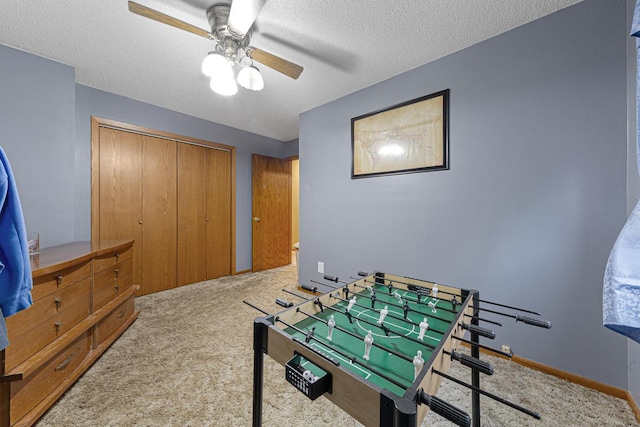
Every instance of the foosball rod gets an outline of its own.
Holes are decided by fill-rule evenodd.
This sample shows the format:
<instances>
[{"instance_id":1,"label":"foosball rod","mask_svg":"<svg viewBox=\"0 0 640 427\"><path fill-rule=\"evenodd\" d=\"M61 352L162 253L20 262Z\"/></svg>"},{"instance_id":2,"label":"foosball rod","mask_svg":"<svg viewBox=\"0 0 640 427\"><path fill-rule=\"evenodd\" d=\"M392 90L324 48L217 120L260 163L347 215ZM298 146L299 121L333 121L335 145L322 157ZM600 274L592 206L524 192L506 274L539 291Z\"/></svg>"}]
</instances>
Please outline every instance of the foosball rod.
<instances>
[{"instance_id":1,"label":"foosball rod","mask_svg":"<svg viewBox=\"0 0 640 427\"><path fill-rule=\"evenodd\" d=\"M459 312L443 307L438 307L439 309L455 314ZM420 300L416 298L415 300L407 298L406 299L406 295L402 296L408 301L415 302L419 304L423 304ZM417 292L409 291L411 290L406 289L394 288L399 291L411 293L413 294L417 294ZM372 287L367 287L353 283L354 286L363 289L368 289ZM432 297L435 299L446 301L452 304L454 303L450 300L440 298ZM374 282L368 281L365 278L364 283L370 283L375 285L379 285ZM424 296L428 299L428 294ZM456 304L461 304L460 302Z\"/></svg>"},{"instance_id":2,"label":"foosball rod","mask_svg":"<svg viewBox=\"0 0 640 427\"><path fill-rule=\"evenodd\" d=\"M484 328L474 324L468 324L464 322L461 322L460 325L462 328L490 339L495 339L495 332L486 328ZM436 319L448 323L449 321L438 316L434 315L408 308L407 305L407 310L418 314ZM389 302L386 302L383 304L388 305L405 310L405 307L400 305ZM445 332L440 331L432 327L432 330L441 334L445 336ZM370 296L359 294L357 295L373 300ZM392 317L398 319L396 316L390 315ZM406 317L404 320L406 323ZM349 302L344 300L342 301ZM362 306L357 304L355 305ZM372 310L376 310L372 308Z\"/></svg>"},{"instance_id":3,"label":"foosball rod","mask_svg":"<svg viewBox=\"0 0 640 427\"><path fill-rule=\"evenodd\" d=\"M499 322L464 313L462 314L467 317L492 324L502 327L502 324ZM459 312L443 307L438 307L438 309L446 311L455 314ZM406 289L395 288L397 289L406 292L417 294L417 292ZM374 284L380 286L385 286L374 282L369 281L365 279L364 282ZM421 304L420 300L416 299L416 300L405 298L409 301L414 302ZM440 298L440 300L450 302L453 306L453 301L444 299L445 298ZM363 289L368 289L360 285L354 283L354 285Z\"/></svg>"},{"instance_id":4,"label":"foosball rod","mask_svg":"<svg viewBox=\"0 0 640 427\"><path fill-rule=\"evenodd\" d=\"M475 342L459 337L455 337L455 339L475 347L477 347L511 359L514 353L509 353L487 345ZM295 296L308 301L312 298L307 298L296 293L283 289L281 289L285 292ZM339 313L346 314L330 306L325 307ZM394 318L396 317L392 315L387 316ZM358 306L363 307L363 306L358 304ZM337 297L331 296L335 299ZM438 332L437 329L433 331ZM362 318L358 320L363 320ZM401 320L404 321L404 319Z\"/></svg>"},{"instance_id":5,"label":"foosball rod","mask_svg":"<svg viewBox=\"0 0 640 427\"><path fill-rule=\"evenodd\" d=\"M256 306L244 300L242 302L260 312L268 316L271 313L269 313L264 310L263 310Z\"/></svg>"},{"instance_id":6,"label":"foosball rod","mask_svg":"<svg viewBox=\"0 0 640 427\"><path fill-rule=\"evenodd\" d=\"M432 372L446 379L456 383L472 390L488 397L498 402L517 410L533 417L534 418L539 420L541 418L539 414L535 412L523 407L519 405L506 400L492 393L486 391L456 378L446 374L432 367Z\"/></svg>"},{"instance_id":7,"label":"foosball rod","mask_svg":"<svg viewBox=\"0 0 640 427\"><path fill-rule=\"evenodd\" d=\"M549 321L542 319L535 319L530 317L510 314L476 306L475 309L482 311L516 319L516 322L520 321L527 324L548 329L552 328ZM541 315L534 311L519 308L502 304L495 303L484 300L478 300L478 302L482 302L501 306L507 308L534 314ZM413 286L418 286L409 283L383 278L379 278L381 279ZM456 296L455 294L440 290L439 292ZM365 283L374 283L366 280L364 279ZM379 283L375 283L379 286L386 286ZM452 311L442 307L440 309ZM409 292L415 292L410 290L409 290Z\"/></svg>"},{"instance_id":8,"label":"foosball rod","mask_svg":"<svg viewBox=\"0 0 640 427\"><path fill-rule=\"evenodd\" d=\"M513 306L511 306L490 301L478 299L478 303L479 302L495 305L514 310L541 316L541 314L535 311L530 310ZM378 279L384 280L397 283L418 287L421 287L415 284L387 278L375 276ZM457 295L443 290L439 290L439 292L451 295ZM369 274L365 272L358 272L359 275L369 276ZM437 282L432 281L428 280L424 280L425 282L436 284ZM421 279L414 279L417 280L423 280ZM383 286L387 285L381 284Z\"/></svg>"},{"instance_id":9,"label":"foosball rod","mask_svg":"<svg viewBox=\"0 0 640 427\"><path fill-rule=\"evenodd\" d=\"M510 359L513 355L512 353L508 353L492 347L479 343L474 342L460 337L454 337L452 338L473 346L501 355ZM358 320L371 325L377 326L384 330L386 329L396 334L399 334L391 329L382 325L375 324L364 319L358 318ZM418 343L420 343L430 348L436 348L431 345L405 335L402 336ZM325 306L323 307L341 314L347 314L331 306ZM405 322L405 320L394 316L391 313L386 316ZM308 301L311 300L283 289L286 292L299 297ZM345 300L330 294L330 297L346 302ZM443 335L445 334L430 327L428 329ZM356 304L357 306L367 308L359 304Z\"/></svg>"},{"instance_id":10,"label":"foosball rod","mask_svg":"<svg viewBox=\"0 0 640 427\"><path fill-rule=\"evenodd\" d=\"M408 312L409 311L438 320L448 323L450 322L448 320L441 317L419 311L409 308ZM404 306L390 302L382 302L380 304L394 307L399 308L404 310ZM369 296L361 294L357 294L358 296L366 298L370 300L373 299ZM355 304L361 307L369 309L368 307L365 307L359 304ZM343 289L340 287L333 288L337 290ZM434 329L437 332L444 334L444 332L441 332ZM348 303L348 300L340 299ZM373 307L372 310L377 311ZM406 321L406 318L401 320ZM390 315L391 317L395 317ZM314 282L313 280L310 281Z\"/></svg>"},{"instance_id":11,"label":"foosball rod","mask_svg":"<svg viewBox=\"0 0 640 427\"><path fill-rule=\"evenodd\" d=\"M284 292L287 293L296 297L304 300L307 301L311 300L311 298L308 298L299 294L285 289L280 289Z\"/></svg>"},{"instance_id":12,"label":"foosball rod","mask_svg":"<svg viewBox=\"0 0 640 427\"><path fill-rule=\"evenodd\" d=\"M358 321L362 322L375 327L380 328L385 332L385 335L388 335L387 332L391 332L398 336L409 340L422 345L430 349L429 351L433 350L437 347L435 346L411 337L404 334L396 331L388 327L383 324L378 324L361 318L357 318ZM347 314L333 307L329 306L323 306L326 308L338 313L343 314Z\"/></svg>"},{"instance_id":13,"label":"foosball rod","mask_svg":"<svg viewBox=\"0 0 640 427\"><path fill-rule=\"evenodd\" d=\"M480 321L496 325L502 327L502 323L492 320L480 317L481 316L470 315L466 313L463 313L464 316ZM458 313L451 310L449 310L443 307L437 307L440 309L454 313ZM365 278L364 282L369 283L376 284L375 282L367 281ZM406 289L401 290L413 293L417 293ZM409 301L421 303L420 301L416 300L409 300ZM441 299L443 300L452 303L452 300ZM355 282L354 285L363 288L367 288L357 285ZM356 278L350 277L355 280L360 280ZM383 286L385 285L377 284Z\"/></svg>"},{"instance_id":14,"label":"foosball rod","mask_svg":"<svg viewBox=\"0 0 640 427\"><path fill-rule=\"evenodd\" d=\"M409 323L406 319L393 315L395 314L389 313L386 317L392 318L398 320L399 320L405 323ZM370 309L369 307L362 305L358 303L355 303L355 307L356 306L379 313L380 310L374 309ZM330 294L330 297L346 303L347 303L348 305L349 301L342 298L333 294ZM433 331L442 335L445 335L445 332L434 328L430 326L429 329ZM443 319L437 318L435 319L439 320Z\"/></svg>"},{"instance_id":15,"label":"foosball rod","mask_svg":"<svg viewBox=\"0 0 640 427\"><path fill-rule=\"evenodd\" d=\"M372 344L372 346L376 347L408 362L413 363L413 359L406 356L391 349L378 344L374 341ZM363 340L364 337L347 330L336 325L335 324L334 328L351 336L359 340ZM295 311L304 314L312 318L317 321L327 324L327 321L316 316L305 312L298 307Z\"/></svg>"}]
</instances>

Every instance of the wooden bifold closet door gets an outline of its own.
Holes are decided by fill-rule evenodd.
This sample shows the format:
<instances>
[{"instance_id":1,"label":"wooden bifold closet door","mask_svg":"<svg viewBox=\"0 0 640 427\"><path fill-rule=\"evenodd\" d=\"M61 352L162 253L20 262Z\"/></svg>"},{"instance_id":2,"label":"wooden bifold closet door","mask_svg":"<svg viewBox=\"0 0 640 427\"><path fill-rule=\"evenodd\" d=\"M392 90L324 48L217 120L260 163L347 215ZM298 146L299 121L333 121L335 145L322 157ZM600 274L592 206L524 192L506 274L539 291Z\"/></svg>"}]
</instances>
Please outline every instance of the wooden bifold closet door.
<instances>
[{"instance_id":1,"label":"wooden bifold closet door","mask_svg":"<svg viewBox=\"0 0 640 427\"><path fill-rule=\"evenodd\" d=\"M233 147L213 148L181 142L165 137L124 129L103 125L104 119L92 119L92 240L123 239L134 239L134 283L140 286L138 296L231 274L233 269L233 166L234 156Z\"/></svg>"}]
</instances>

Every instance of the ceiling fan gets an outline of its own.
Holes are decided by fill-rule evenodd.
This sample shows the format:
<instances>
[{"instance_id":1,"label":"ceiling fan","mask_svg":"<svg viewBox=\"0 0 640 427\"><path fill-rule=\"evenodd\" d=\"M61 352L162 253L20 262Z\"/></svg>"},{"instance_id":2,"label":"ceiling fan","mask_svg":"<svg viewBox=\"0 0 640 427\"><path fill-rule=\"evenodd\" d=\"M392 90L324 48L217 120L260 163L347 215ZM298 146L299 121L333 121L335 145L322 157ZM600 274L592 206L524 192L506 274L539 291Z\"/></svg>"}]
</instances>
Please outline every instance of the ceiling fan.
<instances>
[{"instance_id":1,"label":"ceiling fan","mask_svg":"<svg viewBox=\"0 0 640 427\"><path fill-rule=\"evenodd\" d=\"M253 61L258 62L283 74L294 79L298 78L303 71L303 67L270 53L250 45L253 23L267 0L233 0L231 4L216 3L207 10L207 17L212 31L207 31L188 23L132 1L128 1L128 8L133 13L209 39L216 43L214 51L210 52L205 58L202 65L202 72L212 79L210 86L214 92L227 96L237 93L237 83L248 89L255 90L261 90L264 85L262 76L257 68L253 65ZM235 81L233 69L236 64L241 68Z\"/></svg>"}]
</instances>

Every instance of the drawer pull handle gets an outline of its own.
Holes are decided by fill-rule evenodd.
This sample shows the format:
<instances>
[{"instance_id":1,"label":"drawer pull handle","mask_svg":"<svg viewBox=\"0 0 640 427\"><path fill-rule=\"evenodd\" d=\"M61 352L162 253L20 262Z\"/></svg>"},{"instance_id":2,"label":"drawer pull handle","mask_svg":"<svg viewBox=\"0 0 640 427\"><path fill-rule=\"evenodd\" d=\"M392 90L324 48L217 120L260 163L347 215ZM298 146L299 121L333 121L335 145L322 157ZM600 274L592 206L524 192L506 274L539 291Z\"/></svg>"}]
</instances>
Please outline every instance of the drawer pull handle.
<instances>
[{"instance_id":1,"label":"drawer pull handle","mask_svg":"<svg viewBox=\"0 0 640 427\"><path fill-rule=\"evenodd\" d=\"M54 324L56 331L57 334L60 330L62 326L62 322L59 321Z\"/></svg>"},{"instance_id":2,"label":"drawer pull handle","mask_svg":"<svg viewBox=\"0 0 640 427\"><path fill-rule=\"evenodd\" d=\"M57 366L55 368L55 372L63 370L69 365L75 354L75 352L72 352L64 361Z\"/></svg>"},{"instance_id":3,"label":"drawer pull handle","mask_svg":"<svg viewBox=\"0 0 640 427\"><path fill-rule=\"evenodd\" d=\"M128 310L124 309L122 310L117 314L116 318L118 319L123 318L127 311Z\"/></svg>"},{"instance_id":4,"label":"drawer pull handle","mask_svg":"<svg viewBox=\"0 0 640 427\"><path fill-rule=\"evenodd\" d=\"M55 299L56 310L57 310L61 307L62 301L60 297L59 297Z\"/></svg>"},{"instance_id":5,"label":"drawer pull handle","mask_svg":"<svg viewBox=\"0 0 640 427\"><path fill-rule=\"evenodd\" d=\"M114 272L116 279L119 275L119 269L115 269Z\"/></svg>"},{"instance_id":6,"label":"drawer pull handle","mask_svg":"<svg viewBox=\"0 0 640 427\"><path fill-rule=\"evenodd\" d=\"M63 277L62 275L58 275L55 277L58 287L61 283L62 284Z\"/></svg>"},{"instance_id":7,"label":"drawer pull handle","mask_svg":"<svg viewBox=\"0 0 640 427\"><path fill-rule=\"evenodd\" d=\"M114 289L116 293L119 292L119 285L116 284L114 287Z\"/></svg>"},{"instance_id":8,"label":"drawer pull handle","mask_svg":"<svg viewBox=\"0 0 640 427\"><path fill-rule=\"evenodd\" d=\"M117 253L115 255L116 263L119 259L120 255L121 254Z\"/></svg>"}]
</instances>

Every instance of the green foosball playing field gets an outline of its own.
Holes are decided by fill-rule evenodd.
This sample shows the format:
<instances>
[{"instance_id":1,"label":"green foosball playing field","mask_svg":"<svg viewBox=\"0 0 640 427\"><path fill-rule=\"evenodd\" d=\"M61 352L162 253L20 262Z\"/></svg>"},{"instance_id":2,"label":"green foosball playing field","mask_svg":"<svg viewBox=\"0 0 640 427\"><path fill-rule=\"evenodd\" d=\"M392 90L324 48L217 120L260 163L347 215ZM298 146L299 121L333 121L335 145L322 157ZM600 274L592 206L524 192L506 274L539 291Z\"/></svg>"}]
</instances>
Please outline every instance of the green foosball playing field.
<instances>
[{"instance_id":1,"label":"green foosball playing field","mask_svg":"<svg viewBox=\"0 0 640 427\"><path fill-rule=\"evenodd\" d=\"M418 304L416 293L395 289L391 296L386 286L373 284L372 288L376 297L372 309L371 298L372 293L368 288L349 293L349 301L355 296L357 301L350 309L347 316L348 303L344 299L344 290L340 289L332 292L332 306L324 307L322 311L295 324L297 329L286 328L285 332L302 340L306 340L306 333L313 329L316 338L307 344L339 361L342 365L356 374L392 392L398 396L402 396L415 380L414 356L420 351L423 360L427 361L442 339L456 316L449 301L423 296ZM370 330L374 341L369 353L369 360L364 359L365 351L364 339ZM329 330L327 323L332 315L335 322L330 341L328 338ZM388 312L381 325L377 323L380 318L380 312L386 305ZM420 324L427 318L428 327L420 339ZM405 319L403 306L405 301L409 308ZM385 375L388 379L376 374L372 371L377 371Z\"/></svg>"}]
</instances>

